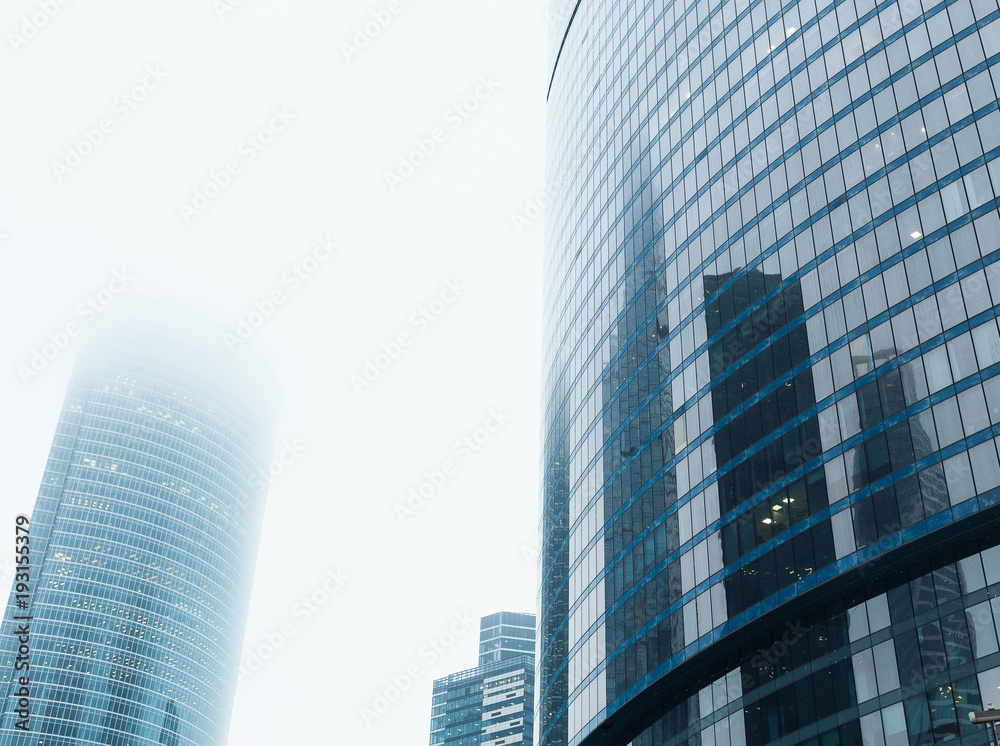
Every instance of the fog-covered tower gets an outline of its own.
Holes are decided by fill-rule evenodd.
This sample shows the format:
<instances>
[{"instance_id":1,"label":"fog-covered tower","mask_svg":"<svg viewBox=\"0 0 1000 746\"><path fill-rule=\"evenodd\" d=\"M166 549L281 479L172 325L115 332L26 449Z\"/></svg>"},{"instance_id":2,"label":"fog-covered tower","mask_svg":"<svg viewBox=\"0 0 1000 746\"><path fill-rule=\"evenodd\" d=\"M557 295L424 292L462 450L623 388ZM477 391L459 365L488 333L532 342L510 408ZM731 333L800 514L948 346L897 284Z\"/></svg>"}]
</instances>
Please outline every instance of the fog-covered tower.
<instances>
[{"instance_id":1,"label":"fog-covered tower","mask_svg":"<svg viewBox=\"0 0 1000 746\"><path fill-rule=\"evenodd\" d=\"M110 332L86 348L75 368L30 523L30 605L17 611L13 595L4 619L0 649L0 683L4 696L0 713L0 744L63 746L90 744L223 746L226 742L252 582L265 497L260 471L273 449L275 414L269 385L221 349L222 343L194 342L199 336L141 323ZM30 614L30 732L18 728L12 615Z\"/></svg>"}]
</instances>

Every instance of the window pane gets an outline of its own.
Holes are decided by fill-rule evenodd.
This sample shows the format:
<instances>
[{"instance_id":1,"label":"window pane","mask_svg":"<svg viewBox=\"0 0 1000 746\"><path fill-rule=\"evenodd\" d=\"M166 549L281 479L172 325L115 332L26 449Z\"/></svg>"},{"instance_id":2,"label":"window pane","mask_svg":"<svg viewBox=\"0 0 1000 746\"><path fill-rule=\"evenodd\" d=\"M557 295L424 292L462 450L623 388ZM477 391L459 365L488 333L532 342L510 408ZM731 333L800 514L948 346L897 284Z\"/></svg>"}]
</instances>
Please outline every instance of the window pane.
<instances>
[{"instance_id":1,"label":"window pane","mask_svg":"<svg viewBox=\"0 0 1000 746\"><path fill-rule=\"evenodd\" d=\"M940 346L924 354L924 363L928 388L932 394L952 384L951 372L945 347Z\"/></svg>"},{"instance_id":2,"label":"window pane","mask_svg":"<svg viewBox=\"0 0 1000 746\"><path fill-rule=\"evenodd\" d=\"M984 587L986 583L985 576L983 572L981 556L977 554L959 561L958 562L959 573L963 589L963 593L967 594Z\"/></svg>"},{"instance_id":3,"label":"window pane","mask_svg":"<svg viewBox=\"0 0 1000 746\"><path fill-rule=\"evenodd\" d=\"M944 462L948 493L953 506L975 496L975 491L967 452L962 452Z\"/></svg>"},{"instance_id":4,"label":"window pane","mask_svg":"<svg viewBox=\"0 0 1000 746\"><path fill-rule=\"evenodd\" d=\"M972 330L973 344L980 366L984 368L994 364L1000 361L1000 338L995 321L991 320Z\"/></svg>"},{"instance_id":5,"label":"window pane","mask_svg":"<svg viewBox=\"0 0 1000 746\"><path fill-rule=\"evenodd\" d=\"M908 746L908 739L904 714L903 703L897 703L883 710L882 713L886 746Z\"/></svg>"},{"instance_id":6,"label":"window pane","mask_svg":"<svg viewBox=\"0 0 1000 746\"><path fill-rule=\"evenodd\" d=\"M935 740L942 740L950 736L958 735L957 715L952 695L952 687L947 685L941 685L930 690L927 694L931 727Z\"/></svg>"},{"instance_id":7,"label":"window pane","mask_svg":"<svg viewBox=\"0 0 1000 746\"><path fill-rule=\"evenodd\" d=\"M849 631L849 639L853 642L869 635L869 628L865 604L858 604L860 605L848 609Z\"/></svg>"},{"instance_id":8,"label":"window pane","mask_svg":"<svg viewBox=\"0 0 1000 746\"><path fill-rule=\"evenodd\" d=\"M983 709L978 686L975 676L970 677L953 682L954 689L953 693L957 708L958 721L962 735L969 735L982 732L982 726L972 724L969 720L969 713Z\"/></svg>"},{"instance_id":9,"label":"window pane","mask_svg":"<svg viewBox=\"0 0 1000 746\"><path fill-rule=\"evenodd\" d=\"M970 449L969 453L971 461L975 485L977 494L981 494L1000 486L1000 466L998 462L996 449L992 440L988 440Z\"/></svg>"},{"instance_id":10,"label":"window pane","mask_svg":"<svg viewBox=\"0 0 1000 746\"><path fill-rule=\"evenodd\" d=\"M891 640L881 643L873 648L875 670L878 678L878 693L882 695L899 688L900 684L897 668L894 646Z\"/></svg>"},{"instance_id":11,"label":"window pane","mask_svg":"<svg viewBox=\"0 0 1000 746\"><path fill-rule=\"evenodd\" d=\"M949 666L953 668L972 662L972 652L969 631L964 612L958 611L942 617L941 623L943 638Z\"/></svg>"},{"instance_id":12,"label":"window pane","mask_svg":"<svg viewBox=\"0 0 1000 746\"><path fill-rule=\"evenodd\" d=\"M891 624L887 598L885 594L880 595L868 600L867 604L870 627L872 632L874 632L889 626Z\"/></svg>"},{"instance_id":13,"label":"window pane","mask_svg":"<svg viewBox=\"0 0 1000 746\"><path fill-rule=\"evenodd\" d=\"M885 746L885 742L882 727L881 713L878 710L861 718L860 722L863 742L864 746Z\"/></svg>"},{"instance_id":14,"label":"window pane","mask_svg":"<svg viewBox=\"0 0 1000 746\"><path fill-rule=\"evenodd\" d=\"M944 642L939 622L931 622L921 626L917 631L924 678L929 679L947 670L947 661L944 648Z\"/></svg>"},{"instance_id":15,"label":"window pane","mask_svg":"<svg viewBox=\"0 0 1000 746\"><path fill-rule=\"evenodd\" d=\"M989 602L984 602L966 610L972 648L974 657L978 658L998 652L998 641L994 626L993 616L991 611Z\"/></svg>"},{"instance_id":16,"label":"window pane","mask_svg":"<svg viewBox=\"0 0 1000 746\"><path fill-rule=\"evenodd\" d=\"M987 708L994 708L1000 705L1000 667L998 667L978 674L978 677L982 701Z\"/></svg>"},{"instance_id":17,"label":"window pane","mask_svg":"<svg viewBox=\"0 0 1000 746\"><path fill-rule=\"evenodd\" d=\"M926 697L922 694L904 701L904 709L907 729L911 737L911 744L924 744L932 741L930 720Z\"/></svg>"},{"instance_id":18,"label":"window pane","mask_svg":"<svg viewBox=\"0 0 1000 746\"><path fill-rule=\"evenodd\" d=\"M872 650L868 649L852 656L855 682L857 693L858 703L864 702L878 695Z\"/></svg>"}]
</instances>

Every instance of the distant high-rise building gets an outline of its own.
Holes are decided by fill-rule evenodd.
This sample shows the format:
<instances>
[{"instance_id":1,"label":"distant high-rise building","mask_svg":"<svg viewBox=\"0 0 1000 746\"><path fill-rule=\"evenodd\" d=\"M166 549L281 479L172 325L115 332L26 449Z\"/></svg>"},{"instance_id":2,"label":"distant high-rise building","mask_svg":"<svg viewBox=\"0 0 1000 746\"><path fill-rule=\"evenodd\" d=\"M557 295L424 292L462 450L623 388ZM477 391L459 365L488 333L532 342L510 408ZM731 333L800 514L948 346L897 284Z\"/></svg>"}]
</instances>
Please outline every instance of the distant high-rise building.
<instances>
[{"instance_id":1,"label":"distant high-rise building","mask_svg":"<svg viewBox=\"0 0 1000 746\"><path fill-rule=\"evenodd\" d=\"M508 746L515 743L530 746L533 742L534 666L535 615L510 612L501 612L481 618L479 666L435 681L433 685L432 712L430 742L431 746Z\"/></svg>"},{"instance_id":2,"label":"distant high-rise building","mask_svg":"<svg viewBox=\"0 0 1000 746\"><path fill-rule=\"evenodd\" d=\"M270 386L252 379L224 352L216 359L211 345L189 343L189 336L140 326L85 349L74 371L29 526L29 584L23 609L11 595L0 636L0 744L8 746L79 746L102 744L125 746L224 746L227 737L263 513L266 480L260 476L273 448L274 408L267 397ZM29 669L15 668L19 647L16 618L30 617ZM29 677L28 718L24 718L21 675Z\"/></svg>"},{"instance_id":3,"label":"distant high-rise building","mask_svg":"<svg viewBox=\"0 0 1000 746\"><path fill-rule=\"evenodd\" d=\"M492 662L506 660L526 654L534 656L535 646L535 615L509 612L498 612L481 619L479 654L479 666Z\"/></svg>"},{"instance_id":4,"label":"distant high-rise building","mask_svg":"<svg viewBox=\"0 0 1000 746\"><path fill-rule=\"evenodd\" d=\"M911 746L986 743L982 728L969 722L968 711L1000 702L1000 326L1000 7L997 0L552 0L547 165L551 186L546 218L543 461L536 741L541 746Z\"/></svg>"}]
</instances>

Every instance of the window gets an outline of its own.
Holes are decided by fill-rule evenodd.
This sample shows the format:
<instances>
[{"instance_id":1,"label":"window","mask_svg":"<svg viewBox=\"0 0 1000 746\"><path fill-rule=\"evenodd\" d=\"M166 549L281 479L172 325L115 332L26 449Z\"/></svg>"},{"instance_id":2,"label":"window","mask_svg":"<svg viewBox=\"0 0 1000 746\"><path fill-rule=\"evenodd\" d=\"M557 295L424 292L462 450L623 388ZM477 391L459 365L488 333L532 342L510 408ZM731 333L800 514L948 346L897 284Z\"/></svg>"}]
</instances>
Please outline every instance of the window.
<instances>
[{"instance_id":1,"label":"window","mask_svg":"<svg viewBox=\"0 0 1000 746\"><path fill-rule=\"evenodd\" d=\"M872 649L866 649L852 656L853 670L858 702L862 703L879 695L878 691ZM861 615L864 616L864 605L857 607ZM867 623L865 627L867 632Z\"/></svg>"}]
</instances>

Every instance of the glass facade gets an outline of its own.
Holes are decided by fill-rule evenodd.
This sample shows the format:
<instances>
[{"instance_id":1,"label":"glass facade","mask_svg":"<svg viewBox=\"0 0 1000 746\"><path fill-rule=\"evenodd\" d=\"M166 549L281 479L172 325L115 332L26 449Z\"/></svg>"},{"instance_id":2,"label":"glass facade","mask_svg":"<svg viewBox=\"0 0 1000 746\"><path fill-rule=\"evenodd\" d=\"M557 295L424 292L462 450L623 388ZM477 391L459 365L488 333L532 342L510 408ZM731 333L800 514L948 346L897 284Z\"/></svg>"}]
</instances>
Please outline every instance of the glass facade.
<instances>
[{"instance_id":1,"label":"glass facade","mask_svg":"<svg viewBox=\"0 0 1000 746\"><path fill-rule=\"evenodd\" d=\"M549 108L548 173L562 187L550 203L546 229L543 456L537 727L538 744L862 744L985 743L985 731L970 727L963 711L997 694L999 659L991 648L1000 520L1000 336L995 309L1000 302L1000 9L996 0L655 0L630 3L556 2Z\"/></svg>"},{"instance_id":2,"label":"glass facade","mask_svg":"<svg viewBox=\"0 0 1000 746\"><path fill-rule=\"evenodd\" d=\"M70 384L30 524L30 602L19 610L12 593L0 637L0 744L7 746L79 746L84 744L225 746L262 520L265 486L259 476L273 449L273 407L263 404L258 383L249 381L231 358L218 363L210 352L147 330L157 344L126 338L93 346L79 360ZM13 616L30 615L30 714L27 731L18 726L18 678L26 672L14 669L18 643Z\"/></svg>"},{"instance_id":3,"label":"glass facade","mask_svg":"<svg viewBox=\"0 0 1000 746\"><path fill-rule=\"evenodd\" d=\"M647 709L634 726L633 746L700 743L721 746L778 742L811 746L904 746L945 742L987 744L985 729L970 723L968 714L1000 701L1000 658L996 633L1000 620L1000 535L995 531L977 541L961 543L951 549L925 557L879 581L868 584L863 593L845 595L793 617L779 632L753 639L731 668L724 664L703 672L681 693Z\"/></svg>"},{"instance_id":4,"label":"glass facade","mask_svg":"<svg viewBox=\"0 0 1000 746\"><path fill-rule=\"evenodd\" d=\"M529 746L533 743L533 729L535 619L534 615L509 612L501 612L481 618L479 666L433 681L430 745L451 746L508 746L514 744Z\"/></svg>"},{"instance_id":5,"label":"glass facade","mask_svg":"<svg viewBox=\"0 0 1000 746\"><path fill-rule=\"evenodd\" d=\"M479 666L485 665L490 662L505 660L526 654L535 655L535 629L536 619L534 615L511 612L499 612L481 619L479 654Z\"/></svg>"}]
</instances>

